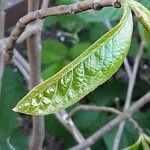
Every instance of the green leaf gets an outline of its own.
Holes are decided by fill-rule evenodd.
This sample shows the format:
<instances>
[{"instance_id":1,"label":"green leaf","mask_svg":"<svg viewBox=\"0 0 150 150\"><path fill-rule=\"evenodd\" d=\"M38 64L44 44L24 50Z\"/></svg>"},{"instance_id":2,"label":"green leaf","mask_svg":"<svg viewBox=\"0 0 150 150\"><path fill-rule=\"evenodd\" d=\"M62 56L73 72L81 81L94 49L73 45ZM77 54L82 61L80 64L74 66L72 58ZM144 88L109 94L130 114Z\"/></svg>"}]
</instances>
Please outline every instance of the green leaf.
<instances>
[{"instance_id":1,"label":"green leaf","mask_svg":"<svg viewBox=\"0 0 150 150\"><path fill-rule=\"evenodd\" d=\"M25 95L25 93L23 85L23 80L19 74L19 73L11 69L6 68L4 74L4 76L2 82L2 91L0 101L0 149L8 149L8 147L6 143L7 139L10 137L13 132L13 131L16 127L17 123L17 119L19 114L15 113L13 113L11 109L15 104L21 98Z\"/></svg>"},{"instance_id":2,"label":"green leaf","mask_svg":"<svg viewBox=\"0 0 150 150\"><path fill-rule=\"evenodd\" d=\"M149 10L150 8L150 4L149 0L138 0L138 1L148 8Z\"/></svg>"},{"instance_id":3,"label":"green leaf","mask_svg":"<svg viewBox=\"0 0 150 150\"><path fill-rule=\"evenodd\" d=\"M84 20L78 16L74 14L68 14L70 15L62 16L53 16L46 18L46 20L44 22L44 27L48 27L52 25L52 24L59 23L61 26L62 27L69 31L73 32L84 26L86 22Z\"/></svg>"},{"instance_id":4,"label":"green leaf","mask_svg":"<svg viewBox=\"0 0 150 150\"><path fill-rule=\"evenodd\" d=\"M48 78L56 73L64 67L67 63L67 61L61 61L63 62L60 61L59 63L55 63L51 65L42 71L42 76L44 80Z\"/></svg>"},{"instance_id":5,"label":"green leaf","mask_svg":"<svg viewBox=\"0 0 150 150\"><path fill-rule=\"evenodd\" d=\"M103 23L90 23L87 28L88 28L89 40L92 42L96 41L98 39L108 31L108 27L105 27L107 26Z\"/></svg>"},{"instance_id":6,"label":"green leaf","mask_svg":"<svg viewBox=\"0 0 150 150\"><path fill-rule=\"evenodd\" d=\"M145 43L145 47L147 51L146 52L146 56L148 56L149 55L150 57L150 32L145 29L141 23L139 23L138 29L139 29L140 36L141 36L143 40L144 38Z\"/></svg>"},{"instance_id":7,"label":"green leaf","mask_svg":"<svg viewBox=\"0 0 150 150\"><path fill-rule=\"evenodd\" d=\"M142 141L143 150L150 150L150 148L148 144L144 141Z\"/></svg>"},{"instance_id":8,"label":"green leaf","mask_svg":"<svg viewBox=\"0 0 150 150\"><path fill-rule=\"evenodd\" d=\"M76 142L75 141L72 137L72 136L65 127L61 124L60 123L56 118L54 115L49 115L51 116L46 116L45 119L45 127L46 133L48 133L53 136L53 135L57 137L58 140L62 140L63 142L63 147L60 149L65 150L70 148L68 147L73 147L71 146L75 145ZM55 144L57 143L55 142L54 142ZM51 149L53 148L51 147L50 147Z\"/></svg>"},{"instance_id":9,"label":"green leaf","mask_svg":"<svg viewBox=\"0 0 150 150\"><path fill-rule=\"evenodd\" d=\"M150 31L150 11L145 7L141 4L140 3L133 0L129 0L128 2L130 7L134 12L138 20L149 33Z\"/></svg>"},{"instance_id":10,"label":"green leaf","mask_svg":"<svg viewBox=\"0 0 150 150\"><path fill-rule=\"evenodd\" d=\"M28 146L28 136L27 138L26 134L23 134L25 133L21 130L17 128L15 131L14 129L14 131L10 138L9 139L9 144L11 144L14 148L14 149L19 150L22 149L20 150L25 150L29 149Z\"/></svg>"},{"instance_id":11,"label":"green leaf","mask_svg":"<svg viewBox=\"0 0 150 150\"><path fill-rule=\"evenodd\" d=\"M82 18L85 22L89 23L90 22L96 22L100 21L98 22L105 20L103 19L108 19L112 21L117 20L121 14L121 11L119 9L111 8L112 9L108 8L105 8L99 11L90 10L88 11L77 14L80 18Z\"/></svg>"},{"instance_id":12,"label":"green leaf","mask_svg":"<svg viewBox=\"0 0 150 150\"><path fill-rule=\"evenodd\" d=\"M75 46L71 48L69 54L70 57L74 59L75 58L81 54L84 50L85 49L87 49L90 45L90 43L86 42L81 42L83 43L78 43L75 45L73 45Z\"/></svg>"},{"instance_id":13,"label":"green leaf","mask_svg":"<svg viewBox=\"0 0 150 150\"><path fill-rule=\"evenodd\" d=\"M138 150L140 146L141 140L141 138L139 138L137 142L131 146L127 148L123 149L124 150Z\"/></svg>"},{"instance_id":14,"label":"green leaf","mask_svg":"<svg viewBox=\"0 0 150 150\"><path fill-rule=\"evenodd\" d=\"M118 25L117 25L111 30L102 37L86 50L78 57L73 61L52 77L36 87L25 96L17 105L13 110L17 112L21 112L26 114L35 115L44 115L54 113L58 111L66 108L72 105L78 101L96 88L100 85L107 81L119 68L123 62L128 52L130 45L133 26L132 15L130 9L127 7L125 7L123 17Z\"/></svg>"},{"instance_id":15,"label":"green leaf","mask_svg":"<svg viewBox=\"0 0 150 150\"><path fill-rule=\"evenodd\" d=\"M138 141L136 143L129 147L122 150L150 150L150 146L149 143L150 139L146 134L142 133L143 134L140 134Z\"/></svg>"},{"instance_id":16,"label":"green leaf","mask_svg":"<svg viewBox=\"0 0 150 150\"><path fill-rule=\"evenodd\" d=\"M148 145L150 145L150 137L145 134L144 135L143 134L144 138Z\"/></svg>"},{"instance_id":17,"label":"green leaf","mask_svg":"<svg viewBox=\"0 0 150 150\"><path fill-rule=\"evenodd\" d=\"M104 84L100 87L99 87L95 90L89 95L89 98L91 101L93 103L100 106L111 106L114 102L115 98L118 98L120 101L120 99L124 99L126 93L125 93L127 85L125 84L127 83L117 80L113 80L115 81L109 81ZM119 87L123 86L122 87L122 88Z\"/></svg>"},{"instance_id":18,"label":"green leaf","mask_svg":"<svg viewBox=\"0 0 150 150\"><path fill-rule=\"evenodd\" d=\"M47 64L53 63L59 61L60 61L65 58L65 57L67 53L67 47L62 43L58 41L54 40L46 40L42 42L42 63Z\"/></svg>"}]
</instances>

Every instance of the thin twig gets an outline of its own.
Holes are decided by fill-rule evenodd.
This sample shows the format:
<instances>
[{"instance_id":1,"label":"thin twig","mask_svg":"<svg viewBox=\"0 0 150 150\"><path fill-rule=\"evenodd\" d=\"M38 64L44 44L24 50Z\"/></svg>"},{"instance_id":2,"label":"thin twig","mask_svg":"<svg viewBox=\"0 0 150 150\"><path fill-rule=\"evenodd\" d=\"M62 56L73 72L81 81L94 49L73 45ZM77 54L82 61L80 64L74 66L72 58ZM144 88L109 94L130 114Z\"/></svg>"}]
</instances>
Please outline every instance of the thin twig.
<instances>
[{"instance_id":1,"label":"thin twig","mask_svg":"<svg viewBox=\"0 0 150 150\"><path fill-rule=\"evenodd\" d=\"M86 10L93 9L95 10L100 9L104 7L111 6L118 7L118 1L114 0L108 0L102 1L94 0L96 1L90 0L84 0L86 1L79 2L69 5L63 5L49 8L45 9L37 10L39 11L32 12L19 19L19 20L16 25L16 26L13 31L12 31L10 36L8 39L4 53L4 57L6 61L10 62L12 58L13 54L13 50L16 44L16 42L20 36L23 32L25 28L27 25L28 24L38 19L42 19L48 16L63 15L71 13L75 14Z\"/></svg>"},{"instance_id":2,"label":"thin twig","mask_svg":"<svg viewBox=\"0 0 150 150\"><path fill-rule=\"evenodd\" d=\"M29 75L30 74L29 71L29 64L28 63L20 53L15 49L14 51L14 55L13 59L17 60L20 64L26 71Z\"/></svg>"},{"instance_id":3,"label":"thin twig","mask_svg":"<svg viewBox=\"0 0 150 150\"><path fill-rule=\"evenodd\" d=\"M17 59L13 59L12 61L13 63L18 69L21 73L21 75L22 73L27 83L29 84L29 81L30 77L28 73L20 63Z\"/></svg>"},{"instance_id":4,"label":"thin twig","mask_svg":"<svg viewBox=\"0 0 150 150\"><path fill-rule=\"evenodd\" d=\"M41 32L42 30L42 28L43 20L40 20L36 21L27 25L25 30L21 35L17 41L17 44L22 42L28 38L29 37L37 33L37 32ZM50 2L50 0L47 0L43 1L41 8L42 9L43 9L47 8Z\"/></svg>"},{"instance_id":5,"label":"thin twig","mask_svg":"<svg viewBox=\"0 0 150 150\"><path fill-rule=\"evenodd\" d=\"M1 95L2 83L2 79L4 71L4 63L3 54L2 56L3 52L3 48L4 48L2 44L0 42L0 97ZM1 3L1 0L0 1L0 39L4 37L5 23L5 13L3 11Z\"/></svg>"},{"instance_id":6,"label":"thin twig","mask_svg":"<svg viewBox=\"0 0 150 150\"><path fill-rule=\"evenodd\" d=\"M4 61L2 55L3 54L2 51L2 45L0 43L0 97L1 95L2 83L2 79L4 71Z\"/></svg>"},{"instance_id":7,"label":"thin twig","mask_svg":"<svg viewBox=\"0 0 150 150\"><path fill-rule=\"evenodd\" d=\"M129 63L127 57L124 61L125 70L126 70L128 77L129 79L131 77L132 73L132 71Z\"/></svg>"},{"instance_id":8,"label":"thin twig","mask_svg":"<svg viewBox=\"0 0 150 150\"><path fill-rule=\"evenodd\" d=\"M119 115L122 113L123 112L121 112L114 108L110 107L102 106L88 105L80 105L76 107L69 112L67 119L71 118L71 117L77 113L77 112L82 110L89 111L105 112L112 113ZM132 123L134 127L139 133L140 135L143 131L143 130L133 118L129 118L129 121Z\"/></svg>"},{"instance_id":9,"label":"thin twig","mask_svg":"<svg viewBox=\"0 0 150 150\"><path fill-rule=\"evenodd\" d=\"M119 116L112 120L103 127L96 132L88 138L85 141L78 145L70 149L71 150L82 150L86 148L87 146L91 146L92 145L99 139L107 132L109 131L114 127L120 123L124 120L129 118L130 116L131 118L131 115L142 107L147 103L150 102L150 91L147 93L141 98L137 101L129 108L125 111L119 115Z\"/></svg>"},{"instance_id":10,"label":"thin twig","mask_svg":"<svg viewBox=\"0 0 150 150\"><path fill-rule=\"evenodd\" d=\"M130 107L132 96L133 91L136 79L136 75L137 75L138 68L140 61L141 58L143 53L144 46L144 42L143 39L140 45L140 47L136 56L134 64L133 69L132 75L130 76L129 83L128 87L127 94L125 102L124 111ZM116 136L114 140L113 150L117 150L119 149L119 145L121 138L123 130L125 125L125 121L123 122L119 125L118 132L117 130Z\"/></svg>"},{"instance_id":11,"label":"thin twig","mask_svg":"<svg viewBox=\"0 0 150 150\"><path fill-rule=\"evenodd\" d=\"M122 113L121 112L115 109L116 108L102 106L88 105L80 105L76 107L70 111L67 119L71 118L74 114L81 110L90 111L105 112L113 113L118 114Z\"/></svg>"},{"instance_id":12,"label":"thin twig","mask_svg":"<svg viewBox=\"0 0 150 150\"><path fill-rule=\"evenodd\" d=\"M83 143L81 142L85 141L85 139L78 129L70 117L70 119L66 119L68 118L68 114L65 110L61 110L63 111L60 111L56 113L55 114L56 117L67 130L72 134L74 138L78 143ZM90 150L90 147L88 147L84 150Z\"/></svg>"}]
</instances>

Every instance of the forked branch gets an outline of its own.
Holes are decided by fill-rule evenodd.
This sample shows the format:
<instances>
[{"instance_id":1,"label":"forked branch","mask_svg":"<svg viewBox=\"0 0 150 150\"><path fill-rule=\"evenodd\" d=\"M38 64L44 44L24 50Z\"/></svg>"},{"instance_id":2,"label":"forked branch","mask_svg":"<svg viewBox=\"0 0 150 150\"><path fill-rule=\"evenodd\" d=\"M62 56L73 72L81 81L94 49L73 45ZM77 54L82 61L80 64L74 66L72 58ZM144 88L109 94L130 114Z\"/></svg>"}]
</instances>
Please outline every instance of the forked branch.
<instances>
[{"instance_id":1,"label":"forked branch","mask_svg":"<svg viewBox=\"0 0 150 150\"><path fill-rule=\"evenodd\" d=\"M91 146L92 145L99 139L107 132L109 131L114 127L120 123L124 120L130 118L132 114L138 110L147 103L150 102L150 91L147 93L140 99L136 102L129 108L124 112L122 113L117 117L108 123L103 127L96 132L88 138L85 141L78 145L70 149L71 150L80 150L85 149L87 146Z\"/></svg>"}]
</instances>

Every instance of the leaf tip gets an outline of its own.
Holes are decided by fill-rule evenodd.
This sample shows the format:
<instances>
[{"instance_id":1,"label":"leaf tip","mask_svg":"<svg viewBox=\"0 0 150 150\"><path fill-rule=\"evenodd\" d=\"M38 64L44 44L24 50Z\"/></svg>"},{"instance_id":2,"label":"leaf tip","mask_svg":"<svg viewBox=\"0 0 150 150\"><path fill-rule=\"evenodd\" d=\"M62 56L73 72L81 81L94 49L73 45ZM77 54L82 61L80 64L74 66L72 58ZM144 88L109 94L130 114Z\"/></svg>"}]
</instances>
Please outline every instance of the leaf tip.
<instances>
[{"instance_id":1,"label":"leaf tip","mask_svg":"<svg viewBox=\"0 0 150 150\"><path fill-rule=\"evenodd\" d=\"M12 109L14 112L18 112L18 109L16 107Z\"/></svg>"}]
</instances>

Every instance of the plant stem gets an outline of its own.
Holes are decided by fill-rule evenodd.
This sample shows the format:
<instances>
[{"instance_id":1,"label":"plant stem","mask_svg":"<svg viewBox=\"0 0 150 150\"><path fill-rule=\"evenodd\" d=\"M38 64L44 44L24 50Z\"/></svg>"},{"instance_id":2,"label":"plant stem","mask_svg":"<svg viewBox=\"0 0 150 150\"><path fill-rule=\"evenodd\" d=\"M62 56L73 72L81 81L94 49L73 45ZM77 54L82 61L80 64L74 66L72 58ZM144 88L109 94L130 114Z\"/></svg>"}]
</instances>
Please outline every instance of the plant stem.
<instances>
[{"instance_id":1,"label":"plant stem","mask_svg":"<svg viewBox=\"0 0 150 150\"><path fill-rule=\"evenodd\" d=\"M28 58L29 60L30 74L29 89L31 90L34 86L38 85L41 81L41 43L41 32L37 32L37 33L29 37L27 40ZM33 126L29 149L32 150L42 150L43 143L45 134L44 116L33 116L32 118L33 122ZM33 11L38 9L40 0L37 1L33 0L28 0L28 13L29 13Z\"/></svg>"}]
</instances>

